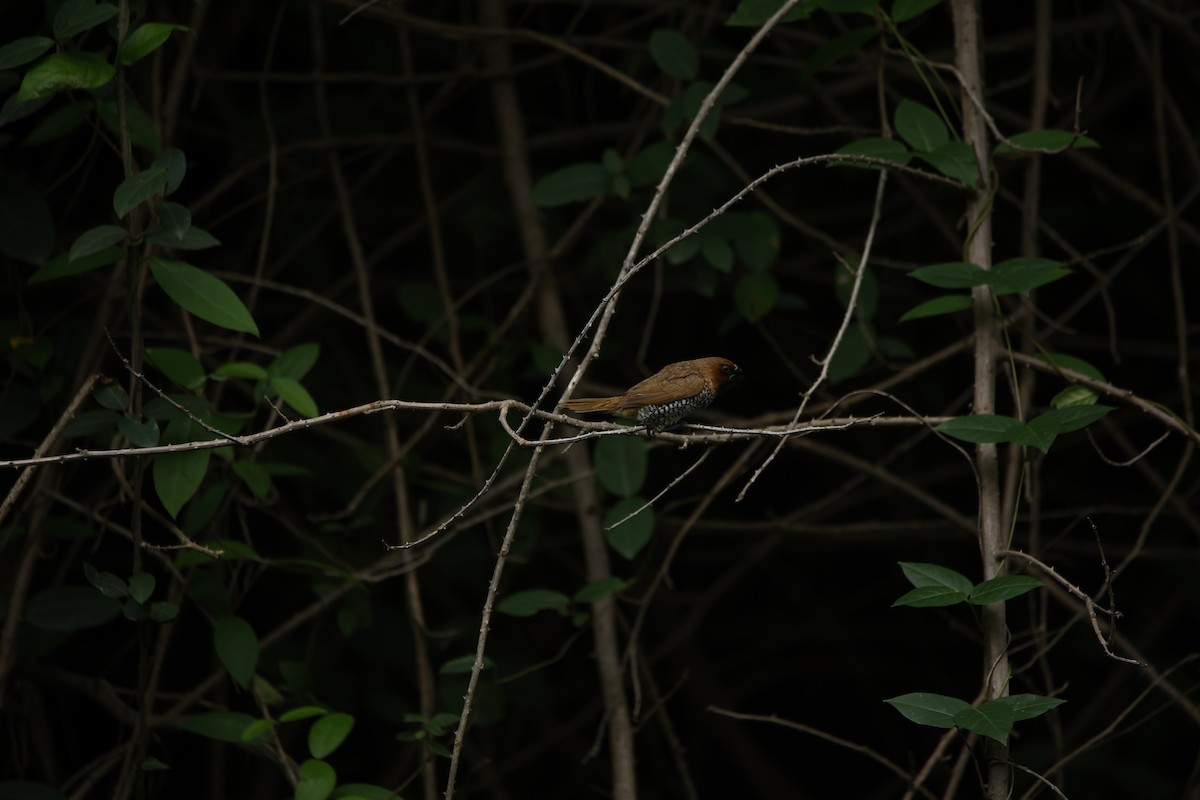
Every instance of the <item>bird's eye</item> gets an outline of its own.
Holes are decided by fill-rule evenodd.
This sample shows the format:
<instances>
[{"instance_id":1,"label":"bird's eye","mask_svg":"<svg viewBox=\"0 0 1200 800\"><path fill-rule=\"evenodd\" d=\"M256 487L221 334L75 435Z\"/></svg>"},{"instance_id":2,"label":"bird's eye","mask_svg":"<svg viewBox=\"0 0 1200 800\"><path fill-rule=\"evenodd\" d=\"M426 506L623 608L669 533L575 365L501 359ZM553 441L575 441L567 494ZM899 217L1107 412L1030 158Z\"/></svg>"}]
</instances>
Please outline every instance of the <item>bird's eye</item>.
<instances>
[{"instance_id":1,"label":"bird's eye","mask_svg":"<svg viewBox=\"0 0 1200 800\"><path fill-rule=\"evenodd\" d=\"M729 373L731 369L729 365L727 364L721 366L721 371L724 373Z\"/></svg>"}]
</instances>

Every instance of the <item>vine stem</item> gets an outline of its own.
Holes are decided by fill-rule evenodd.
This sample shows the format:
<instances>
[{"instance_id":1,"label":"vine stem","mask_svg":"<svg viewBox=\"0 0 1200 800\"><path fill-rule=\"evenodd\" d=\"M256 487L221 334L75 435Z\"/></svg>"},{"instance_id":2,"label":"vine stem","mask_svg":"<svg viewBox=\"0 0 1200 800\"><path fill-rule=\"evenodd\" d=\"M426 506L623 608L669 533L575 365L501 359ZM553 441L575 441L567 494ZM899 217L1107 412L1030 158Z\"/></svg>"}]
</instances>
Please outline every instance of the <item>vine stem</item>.
<instances>
[{"instance_id":1,"label":"vine stem","mask_svg":"<svg viewBox=\"0 0 1200 800\"><path fill-rule=\"evenodd\" d=\"M982 32L980 0L952 0L951 9L955 43L955 64L959 74L964 141L974 150L980 185L966 207L970 226L963 259L986 270L992 267L992 204L995 186L990 166L987 120L972 98L985 96L982 72ZM990 442L976 445L975 455L979 494L979 542L984 580L1001 576L1005 572L1006 533L1002 525L1002 507L998 447ZM996 406L996 358L1000 337L994 297L988 286L976 286L972 290L975 332L973 414L994 414ZM984 697L985 701L1008 695L1009 673L1005 603L1000 602L982 606ZM986 796L989 800L1003 800L1011 794L1012 775L1006 746L987 739Z\"/></svg>"}]
</instances>

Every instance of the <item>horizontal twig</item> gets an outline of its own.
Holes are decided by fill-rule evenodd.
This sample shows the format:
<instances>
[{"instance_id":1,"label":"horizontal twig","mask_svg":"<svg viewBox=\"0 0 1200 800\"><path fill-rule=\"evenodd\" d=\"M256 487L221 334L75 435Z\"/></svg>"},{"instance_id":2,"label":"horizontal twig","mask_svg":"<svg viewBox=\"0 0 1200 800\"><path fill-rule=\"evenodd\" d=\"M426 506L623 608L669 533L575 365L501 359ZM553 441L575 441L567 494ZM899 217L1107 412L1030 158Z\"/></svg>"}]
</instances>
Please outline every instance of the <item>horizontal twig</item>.
<instances>
[{"instance_id":1,"label":"horizontal twig","mask_svg":"<svg viewBox=\"0 0 1200 800\"><path fill-rule=\"evenodd\" d=\"M888 417L882 416L834 418L811 421L792 426L775 426L764 428L742 428L691 424L683 427L711 433L704 435L665 432L652 434L643 426L632 426L609 422L591 422L534 408L520 401L508 399L475 403L427 402L396 400L381 400L301 420L296 420L256 433L224 438L152 446L97 450L79 449L69 453L5 460L0 460L0 468L21 468L86 460L136 457L235 446L246 446L294 432L359 416L388 411L417 411L471 414L498 412L501 424L516 444L523 447L569 444L606 435L640 435L683 445L694 443L715 443L764 437L786 438L822 430L834 430L862 426L904 426L938 424L948 417ZM570 425L585 432L575 436L541 440L527 439L508 423L507 414L514 410L550 421Z\"/></svg>"}]
</instances>

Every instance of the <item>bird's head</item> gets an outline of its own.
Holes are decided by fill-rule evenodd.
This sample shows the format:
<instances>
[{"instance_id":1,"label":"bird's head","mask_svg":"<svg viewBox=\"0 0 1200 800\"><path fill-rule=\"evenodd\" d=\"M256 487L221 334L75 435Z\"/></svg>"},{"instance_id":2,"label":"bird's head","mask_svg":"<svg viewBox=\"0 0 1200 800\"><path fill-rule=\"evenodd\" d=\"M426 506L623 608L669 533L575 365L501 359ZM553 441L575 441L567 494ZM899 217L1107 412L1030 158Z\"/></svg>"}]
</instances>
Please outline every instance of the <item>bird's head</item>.
<instances>
[{"instance_id":1,"label":"bird's head","mask_svg":"<svg viewBox=\"0 0 1200 800\"><path fill-rule=\"evenodd\" d=\"M735 363L725 358L715 357L707 359L710 379L717 392L724 390L731 383L739 381L743 378L743 372Z\"/></svg>"}]
</instances>

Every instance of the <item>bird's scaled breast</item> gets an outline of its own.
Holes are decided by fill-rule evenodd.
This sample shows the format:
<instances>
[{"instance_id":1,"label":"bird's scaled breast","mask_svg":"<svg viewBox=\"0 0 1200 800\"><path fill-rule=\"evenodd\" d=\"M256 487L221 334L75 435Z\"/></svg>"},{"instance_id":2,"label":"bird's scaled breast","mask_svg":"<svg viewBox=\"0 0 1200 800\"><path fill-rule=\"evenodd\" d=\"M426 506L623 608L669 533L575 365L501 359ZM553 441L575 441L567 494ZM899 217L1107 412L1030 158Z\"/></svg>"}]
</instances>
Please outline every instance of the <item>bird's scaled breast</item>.
<instances>
[{"instance_id":1,"label":"bird's scaled breast","mask_svg":"<svg viewBox=\"0 0 1200 800\"><path fill-rule=\"evenodd\" d=\"M706 388L698 394L673 400L666 403L642 406L637 412L637 420L641 423L660 430L675 424L690 412L708 406L714 398L714 393Z\"/></svg>"}]
</instances>

